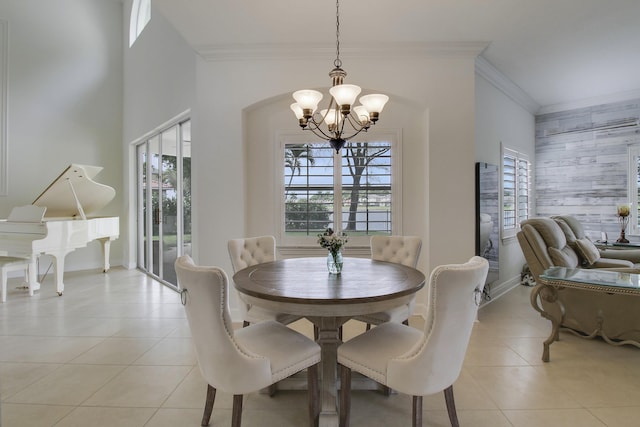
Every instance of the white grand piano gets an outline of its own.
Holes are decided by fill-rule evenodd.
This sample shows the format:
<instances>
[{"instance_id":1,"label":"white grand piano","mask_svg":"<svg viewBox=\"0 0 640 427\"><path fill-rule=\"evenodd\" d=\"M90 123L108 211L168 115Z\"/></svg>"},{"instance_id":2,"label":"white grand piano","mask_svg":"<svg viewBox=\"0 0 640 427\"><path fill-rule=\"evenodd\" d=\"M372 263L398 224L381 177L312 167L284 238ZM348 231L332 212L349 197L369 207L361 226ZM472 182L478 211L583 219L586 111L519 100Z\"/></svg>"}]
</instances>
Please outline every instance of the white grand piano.
<instances>
[{"instance_id":1,"label":"white grand piano","mask_svg":"<svg viewBox=\"0 0 640 427\"><path fill-rule=\"evenodd\" d=\"M61 173L36 199L31 205L14 208L7 220L0 220L0 253L31 258L31 266L29 270L29 287L31 291L39 289L35 265L36 258L41 254L51 255L54 259L55 280L57 293L61 296L64 290L63 276L65 255L78 248L86 247L88 243L97 240L102 243L105 273L110 268L109 259L110 243L119 237L119 217L98 217L93 215L110 202L116 194L112 187L95 182L92 178L101 171L102 167L72 164Z\"/></svg>"}]
</instances>

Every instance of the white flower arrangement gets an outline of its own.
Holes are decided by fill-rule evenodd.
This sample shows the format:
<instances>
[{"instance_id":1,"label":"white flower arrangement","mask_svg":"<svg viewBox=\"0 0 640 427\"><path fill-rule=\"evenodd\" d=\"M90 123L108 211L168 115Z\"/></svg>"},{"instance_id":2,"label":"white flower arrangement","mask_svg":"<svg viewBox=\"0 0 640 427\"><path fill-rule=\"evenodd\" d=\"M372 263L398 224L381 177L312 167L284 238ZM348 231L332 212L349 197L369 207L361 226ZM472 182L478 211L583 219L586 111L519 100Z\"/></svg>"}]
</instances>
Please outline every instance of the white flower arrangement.
<instances>
[{"instance_id":1,"label":"white flower arrangement","mask_svg":"<svg viewBox=\"0 0 640 427\"><path fill-rule=\"evenodd\" d=\"M344 233L339 234L341 235L336 234L333 229L327 228L322 234L318 234L318 238L317 242L319 243L321 247L326 248L334 257L348 241L347 235Z\"/></svg>"}]
</instances>

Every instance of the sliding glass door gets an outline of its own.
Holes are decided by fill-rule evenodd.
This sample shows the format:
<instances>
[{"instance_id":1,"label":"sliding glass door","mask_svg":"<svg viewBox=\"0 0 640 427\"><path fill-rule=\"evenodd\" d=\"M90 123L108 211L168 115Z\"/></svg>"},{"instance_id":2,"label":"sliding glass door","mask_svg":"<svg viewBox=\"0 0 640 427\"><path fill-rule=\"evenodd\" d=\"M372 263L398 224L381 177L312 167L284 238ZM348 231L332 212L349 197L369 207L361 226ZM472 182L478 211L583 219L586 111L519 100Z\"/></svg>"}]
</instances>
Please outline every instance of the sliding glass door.
<instances>
[{"instance_id":1,"label":"sliding glass door","mask_svg":"<svg viewBox=\"0 0 640 427\"><path fill-rule=\"evenodd\" d=\"M138 267L171 286L177 287L177 282L174 264L177 257L184 254L191 255L191 131L189 119L177 123L150 136L137 146L137 186L138 236L137 240L138 256Z\"/></svg>"}]
</instances>

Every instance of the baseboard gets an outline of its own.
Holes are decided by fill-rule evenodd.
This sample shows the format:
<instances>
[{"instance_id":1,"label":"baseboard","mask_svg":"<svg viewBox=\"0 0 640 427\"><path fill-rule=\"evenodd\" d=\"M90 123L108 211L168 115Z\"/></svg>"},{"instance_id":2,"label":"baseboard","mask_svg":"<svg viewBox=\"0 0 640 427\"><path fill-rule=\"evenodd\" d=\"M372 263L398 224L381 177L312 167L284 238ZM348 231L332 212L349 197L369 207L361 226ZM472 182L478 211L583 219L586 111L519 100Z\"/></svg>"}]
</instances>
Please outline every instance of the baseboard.
<instances>
[{"instance_id":1,"label":"baseboard","mask_svg":"<svg viewBox=\"0 0 640 427\"><path fill-rule=\"evenodd\" d=\"M498 299L514 288L521 284L521 279L520 274L504 282L498 284L494 283L490 284L489 289L488 296L489 298L484 299L480 306L481 307L485 306Z\"/></svg>"}]
</instances>

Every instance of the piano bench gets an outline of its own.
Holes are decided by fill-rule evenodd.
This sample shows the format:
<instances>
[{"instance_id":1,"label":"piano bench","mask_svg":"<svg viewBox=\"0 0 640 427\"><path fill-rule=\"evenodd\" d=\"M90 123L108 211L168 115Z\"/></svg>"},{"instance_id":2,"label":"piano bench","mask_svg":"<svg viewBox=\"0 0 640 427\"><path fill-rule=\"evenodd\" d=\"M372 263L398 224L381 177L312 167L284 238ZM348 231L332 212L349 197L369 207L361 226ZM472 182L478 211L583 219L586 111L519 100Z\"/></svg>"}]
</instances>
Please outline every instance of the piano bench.
<instances>
[{"instance_id":1,"label":"piano bench","mask_svg":"<svg viewBox=\"0 0 640 427\"><path fill-rule=\"evenodd\" d=\"M3 304L6 300L6 297L8 276L8 272L20 270L24 270L26 279L27 271L30 261L28 258L24 258L5 256L0 256L0 264L1 286L1 299ZM30 294L32 295L31 289Z\"/></svg>"}]
</instances>

